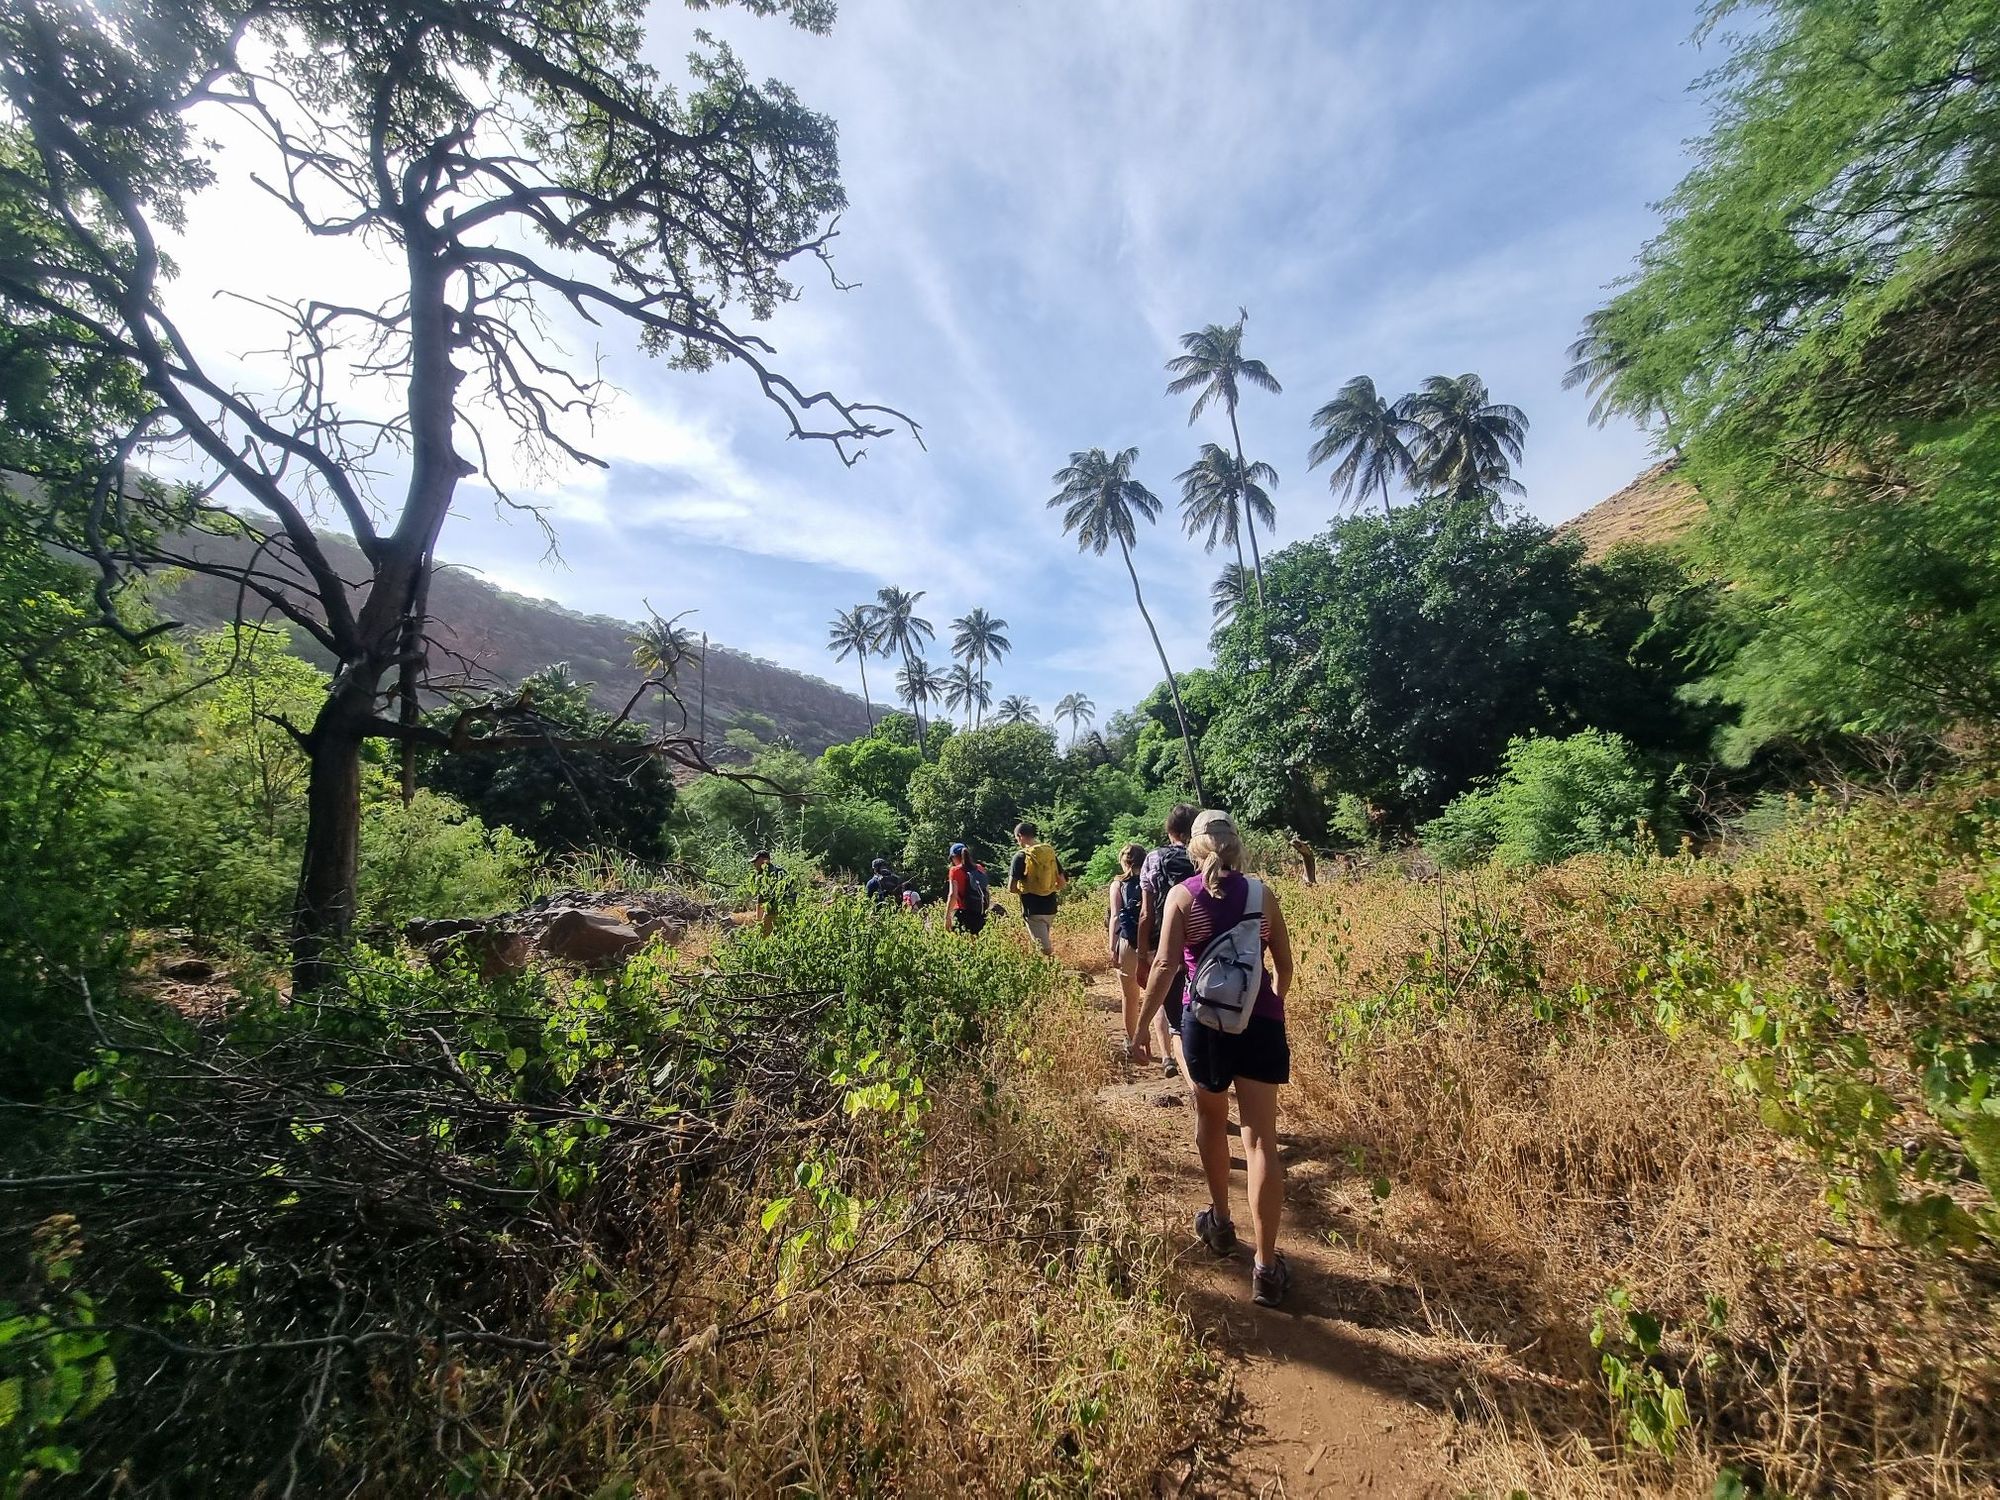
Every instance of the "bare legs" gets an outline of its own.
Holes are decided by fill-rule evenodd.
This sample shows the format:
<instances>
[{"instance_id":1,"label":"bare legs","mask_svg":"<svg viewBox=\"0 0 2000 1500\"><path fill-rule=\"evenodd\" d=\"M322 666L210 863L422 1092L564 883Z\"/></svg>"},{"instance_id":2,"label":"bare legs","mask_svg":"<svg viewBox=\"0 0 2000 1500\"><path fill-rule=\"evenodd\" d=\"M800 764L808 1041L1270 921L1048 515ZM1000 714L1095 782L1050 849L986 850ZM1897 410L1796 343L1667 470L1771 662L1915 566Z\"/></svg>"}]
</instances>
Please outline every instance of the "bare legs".
<instances>
[{"instance_id":1,"label":"bare legs","mask_svg":"<svg viewBox=\"0 0 2000 1500\"><path fill-rule=\"evenodd\" d=\"M1196 1147L1209 1188L1212 1211L1220 1221L1229 1223L1231 1157L1228 1133L1228 1096L1191 1085L1194 1099Z\"/></svg>"},{"instance_id":2,"label":"bare legs","mask_svg":"<svg viewBox=\"0 0 2000 1500\"><path fill-rule=\"evenodd\" d=\"M1138 1039L1138 1022L1143 1006L1144 991L1139 979L1139 955L1132 945L1120 939L1117 946L1116 965L1121 993L1123 1028L1128 1048Z\"/></svg>"},{"instance_id":3,"label":"bare legs","mask_svg":"<svg viewBox=\"0 0 2000 1500\"><path fill-rule=\"evenodd\" d=\"M1274 1085L1239 1078L1234 1082L1247 1170L1251 1229L1258 1262L1274 1265L1283 1203L1284 1171L1277 1147L1278 1088ZM1210 1192L1211 1206L1218 1218L1229 1221L1231 1155L1228 1134L1228 1095L1195 1087L1196 1144Z\"/></svg>"}]
</instances>

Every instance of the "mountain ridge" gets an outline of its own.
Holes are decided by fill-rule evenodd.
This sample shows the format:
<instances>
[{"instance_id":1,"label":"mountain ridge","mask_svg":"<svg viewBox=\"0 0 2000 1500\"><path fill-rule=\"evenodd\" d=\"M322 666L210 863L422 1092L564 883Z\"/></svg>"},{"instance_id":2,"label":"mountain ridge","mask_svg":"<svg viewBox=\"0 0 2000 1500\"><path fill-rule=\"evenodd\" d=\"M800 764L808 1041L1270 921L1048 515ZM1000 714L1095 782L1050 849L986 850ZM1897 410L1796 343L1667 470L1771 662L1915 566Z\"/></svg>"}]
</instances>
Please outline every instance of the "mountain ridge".
<instances>
[{"instance_id":1,"label":"mountain ridge","mask_svg":"<svg viewBox=\"0 0 2000 1500\"><path fill-rule=\"evenodd\" d=\"M535 671L561 661L591 687L592 700L600 709L623 711L646 677L630 660L635 623L512 592L459 565L441 561L433 569L429 599L433 675L510 687ZM691 730L701 730L703 681L706 677L706 743L717 746L730 726L750 715L763 715L809 755L867 732L868 718L862 698L825 680L710 641L705 666L689 661L676 684ZM153 592L161 612L198 631L223 627L236 618L238 591L228 579L185 570ZM237 567L247 563L256 545L251 537L187 534L178 543L198 562ZM319 539L335 569L343 578L367 578L367 561L348 538L324 534ZM331 663L319 645L295 631L293 645L298 654L326 668ZM285 565L268 549L258 567L267 576ZM662 710L656 694L633 711L651 719ZM295 603L307 603L311 596L301 587L285 588ZM439 672L454 661L461 672ZM350 586L357 600L366 591Z\"/></svg>"}]
</instances>

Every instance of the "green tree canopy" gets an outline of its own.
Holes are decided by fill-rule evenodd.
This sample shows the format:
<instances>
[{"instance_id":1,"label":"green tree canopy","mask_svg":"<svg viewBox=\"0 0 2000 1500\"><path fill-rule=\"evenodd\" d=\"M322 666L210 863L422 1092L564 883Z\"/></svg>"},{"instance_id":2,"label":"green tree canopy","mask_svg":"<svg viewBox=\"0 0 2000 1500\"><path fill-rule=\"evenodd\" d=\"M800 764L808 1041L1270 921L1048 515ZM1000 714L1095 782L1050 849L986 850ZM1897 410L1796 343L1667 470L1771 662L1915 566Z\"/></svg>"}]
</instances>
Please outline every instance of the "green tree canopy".
<instances>
[{"instance_id":1,"label":"green tree canopy","mask_svg":"<svg viewBox=\"0 0 2000 1500\"><path fill-rule=\"evenodd\" d=\"M1443 501L1345 520L1314 541L1286 548L1271 561L1265 610L1255 622L1235 621L1218 631L1218 667L1205 683L1216 703L1201 746L1227 784L1229 804L1254 821L1323 833L1332 799L1342 792L1359 797L1407 828L1495 769L1509 740L1525 733L1568 733L1588 725L1622 731L1638 723L1648 752L1678 754L1700 744L1704 728L1673 710L1674 690L1696 670L1664 639L1647 639L1658 616L1638 601L1612 608L1613 590L1631 588L1635 575L1610 576L1585 564L1580 546L1529 520L1496 526L1478 509Z\"/></svg>"},{"instance_id":2,"label":"green tree canopy","mask_svg":"<svg viewBox=\"0 0 2000 1500\"><path fill-rule=\"evenodd\" d=\"M1063 782L1053 731L1039 726L995 724L944 739L931 762L920 768L912 781L910 828L903 856L912 874L929 885L939 879L951 843L964 840L990 861L1011 847L1011 829L1023 815L1054 800Z\"/></svg>"},{"instance_id":3,"label":"green tree canopy","mask_svg":"<svg viewBox=\"0 0 2000 1500\"><path fill-rule=\"evenodd\" d=\"M1710 505L1709 551L1764 626L1717 686L1745 707L1739 751L1784 733L1931 727L2000 715L2000 422L2000 261L2000 4L1993 0L1773 0L1753 15L1736 0L1716 0L1708 25L1744 20L1727 63L1708 79L1716 120L1628 287L1587 321L1578 366L1602 409L1658 413Z\"/></svg>"}]
</instances>

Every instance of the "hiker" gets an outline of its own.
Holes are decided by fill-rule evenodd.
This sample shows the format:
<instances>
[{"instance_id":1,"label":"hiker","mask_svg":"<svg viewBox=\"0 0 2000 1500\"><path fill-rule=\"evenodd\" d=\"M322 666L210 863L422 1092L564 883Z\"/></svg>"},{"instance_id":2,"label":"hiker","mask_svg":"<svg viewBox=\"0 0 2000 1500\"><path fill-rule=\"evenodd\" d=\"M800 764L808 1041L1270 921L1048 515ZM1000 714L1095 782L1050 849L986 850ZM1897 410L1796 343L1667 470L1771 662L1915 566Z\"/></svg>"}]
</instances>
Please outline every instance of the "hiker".
<instances>
[{"instance_id":1,"label":"hiker","mask_svg":"<svg viewBox=\"0 0 2000 1500\"><path fill-rule=\"evenodd\" d=\"M1024 925L1044 956L1053 956L1051 929L1058 905L1057 894L1068 882L1054 847L1041 841L1037 824L1024 820L1016 825L1014 835L1018 848L1010 868L1009 891L1020 895Z\"/></svg>"},{"instance_id":2,"label":"hiker","mask_svg":"<svg viewBox=\"0 0 2000 1500\"><path fill-rule=\"evenodd\" d=\"M762 934L768 936L773 932L778 909L785 893L786 870L774 863L768 849L759 849L753 854L748 889L755 902Z\"/></svg>"},{"instance_id":3,"label":"hiker","mask_svg":"<svg viewBox=\"0 0 2000 1500\"><path fill-rule=\"evenodd\" d=\"M871 874L864 886L865 893L873 901L879 903L894 903L901 895L904 883L901 877L895 873L886 859L878 857L871 862Z\"/></svg>"},{"instance_id":4,"label":"hiker","mask_svg":"<svg viewBox=\"0 0 2000 1500\"><path fill-rule=\"evenodd\" d=\"M1111 882L1108 892L1108 944L1111 961L1119 979L1128 1058L1138 1037L1138 1023L1143 1000L1143 989L1140 979L1138 936L1142 899L1140 870L1147 851L1139 843L1130 843L1120 853L1121 874Z\"/></svg>"},{"instance_id":5,"label":"hiker","mask_svg":"<svg viewBox=\"0 0 2000 1500\"><path fill-rule=\"evenodd\" d=\"M1261 1306L1277 1306L1290 1288L1289 1266L1276 1248L1283 1201L1283 1168L1277 1148L1278 1089L1289 1082L1290 1053L1284 1024L1284 999L1293 975L1292 954L1280 904L1268 886L1241 873L1243 840L1226 812L1206 810L1195 818L1187 850L1200 873L1170 890L1164 904L1158 956L1146 990L1142 1024L1163 1000L1178 970L1186 984L1181 1035L1183 1058L1196 1100L1196 1145L1210 1191L1210 1205L1195 1218L1196 1235L1218 1256L1230 1256L1238 1242L1229 1209L1228 1093L1234 1088L1245 1156L1254 1253L1251 1295Z\"/></svg>"},{"instance_id":6,"label":"hiker","mask_svg":"<svg viewBox=\"0 0 2000 1500\"><path fill-rule=\"evenodd\" d=\"M949 928L975 938L983 929L989 897L989 883L985 866L972 857L967 846L962 842L952 844L949 852L947 922Z\"/></svg>"},{"instance_id":7,"label":"hiker","mask_svg":"<svg viewBox=\"0 0 2000 1500\"><path fill-rule=\"evenodd\" d=\"M1197 873L1187 847L1199 809L1182 801L1171 808L1163 824L1167 843L1149 852L1140 870L1141 894L1139 977L1143 988L1157 959L1163 907L1170 891ZM1184 1071L1185 1060L1180 1054L1180 1034L1185 974L1177 969L1160 1010L1153 1016L1151 1043L1158 1051L1163 1076L1171 1080ZM1128 1046L1128 1058L1139 1063L1152 1060L1147 1038L1142 1031Z\"/></svg>"}]
</instances>

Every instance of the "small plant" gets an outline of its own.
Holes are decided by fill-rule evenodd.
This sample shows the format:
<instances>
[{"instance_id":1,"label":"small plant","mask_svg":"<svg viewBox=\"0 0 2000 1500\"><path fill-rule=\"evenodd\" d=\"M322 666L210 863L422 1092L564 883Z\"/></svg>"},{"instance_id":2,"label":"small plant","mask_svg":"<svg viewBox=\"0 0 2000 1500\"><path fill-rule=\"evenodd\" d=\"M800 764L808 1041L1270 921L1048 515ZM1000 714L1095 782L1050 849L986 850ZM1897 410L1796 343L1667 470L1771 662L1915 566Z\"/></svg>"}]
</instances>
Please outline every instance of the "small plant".
<instances>
[{"instance_id":1,"label":"small plant","mask_svg":"<svg viewBox=\"0 0 2000 1500\"><path fill-rule=\"evenodd\" d=\"M1626 1288L1614 1286L1592 1316L1589 1334L1591 1345L1600 1351L1600 1366L1613 1409L1621 1419L1626 1438L1641 1449L1671 1460L1685 1431L1692 1425L1684 1392L1670 1382L1659 1364L1664 1328L1659 1317L1636 1309Z\"/></svg>"}]
</instances>

